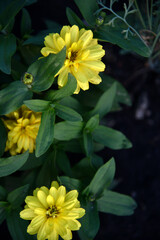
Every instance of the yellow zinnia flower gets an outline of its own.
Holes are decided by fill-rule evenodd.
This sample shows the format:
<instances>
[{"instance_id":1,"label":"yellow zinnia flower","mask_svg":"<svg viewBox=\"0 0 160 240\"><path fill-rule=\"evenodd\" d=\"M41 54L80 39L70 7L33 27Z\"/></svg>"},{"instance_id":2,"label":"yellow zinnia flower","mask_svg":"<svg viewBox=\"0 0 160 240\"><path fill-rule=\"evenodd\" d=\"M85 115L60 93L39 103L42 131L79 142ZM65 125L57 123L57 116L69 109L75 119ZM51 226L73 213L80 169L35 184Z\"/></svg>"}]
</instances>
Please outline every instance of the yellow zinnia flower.
<instances>
[{"instance_id":1,"label":"yellow zinnia flower","mask_svg":"<svg viewBox=\"0 0 160 240\"><path fill-rule=\"evenodd\" d=\"M50 189L44 186L40 188L35 189L32 196L27 196L25 200L26 204L25 209L20 212L20 217L26 220L32 220L27 229L27 232L32 235L37 234L37 240L44 240L46 239L51 240L58 240L60 235L64 240L68 240L72 239L72 232L70 231L78 230L81 226L80 222L75 219L81 218L85 214L85 210L82 208L80 208L80 202L77 200L78 194L77 190L73 190L67 193L66 192L66 188L63 186L59 186L58 182L53 181Z\"/></svg>"},{"instance_id":2,"label":"yellow zinnia flower","mask_svg":"<svg viewBox=\"0 0 160 240\"><path fill-rule=\"evenodd\" d=\"M104 56L105 52L102 48L102 46L98 44L97 39L93 39L93 33L91 30L87 30L83 29L79 30L78 26L74 25L72 27L68 26L64 26L61 31L60 34L56 33L54 34L52 33L46 36L44 42L45 46L41 50L42 55L45 57L51 53L56 54L61 51L64 46L66 46L66 59L63 66L56 75L58 75L58 83L59 87L65 86L68 80L68 73L70 73L76 78L77 82L77 87L75 91L76 94L79 93L80 89L86 90L89 89L89 82L93 84L99 84L101 81L101 77L97 74L105 70L105 66L101 59Z\"/></svg>"},{"instance_id":3,"label":"yellow zinnia flower","mask_svg":"<svg viewBox=\"0 0 160 240\"><path fill-rule=\"evenodd\" d=\"M38 132L41 120L41 113L37 113L32 111L25 106L23 105L22 107L15 111L6 115L5 114L6 118L3 121L8 131L8 139L7 139L5 151L9 151L11 155L15 155L19 153L22 153L28 150L31 154L34 151L35 147L35 142Z\"/></svg>"}]
</instances>

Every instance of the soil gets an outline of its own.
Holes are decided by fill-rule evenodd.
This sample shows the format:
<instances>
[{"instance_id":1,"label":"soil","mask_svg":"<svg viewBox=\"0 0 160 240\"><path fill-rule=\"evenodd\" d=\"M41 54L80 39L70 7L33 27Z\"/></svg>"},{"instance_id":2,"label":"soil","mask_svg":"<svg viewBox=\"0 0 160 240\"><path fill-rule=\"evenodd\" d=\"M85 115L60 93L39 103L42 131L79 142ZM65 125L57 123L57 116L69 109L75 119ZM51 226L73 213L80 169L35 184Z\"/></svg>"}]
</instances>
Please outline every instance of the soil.
<instances>
[{"instance_id":1,"label":"soil","mask_svg":"<svg viewBox=\"0 0 160 240\"><path fill-rule=\"evenodd\" d=\"M160 75L157 70L150 67L146 59L137 56L132 54L121 55L118 47L106 44L105 47L108 52L108 57L104 58L107 68L107 72L118 80L126 87L130 94L132 99L132 106L128 107L124 106L122 111L109 114L108 119L112 127L122 132L130 139L133 144L133 148L128 150L123 150L113 151L106 149L102 154L108 159L113 155L116 160L116 179L120 180L115 190L118 192L132 196L136 201L138 205L134 215L127 217L120 217L109 214L100 214L101 226L95 240L134 240L156 240L160 239L160 233L159 229L160 219L160 193L159 189L160 183L160 146L160 132L159 128L160 118ZM72 7L72 9L76 9L72 1L67 0L65 1L59 0L52 3L49 1L40 1L28 8L33 20L33 27L36 31L41 30L44 25L43 19L47 17L64 25L68 24L65 13L66 6Z\"/></svg>"}]
</instances>

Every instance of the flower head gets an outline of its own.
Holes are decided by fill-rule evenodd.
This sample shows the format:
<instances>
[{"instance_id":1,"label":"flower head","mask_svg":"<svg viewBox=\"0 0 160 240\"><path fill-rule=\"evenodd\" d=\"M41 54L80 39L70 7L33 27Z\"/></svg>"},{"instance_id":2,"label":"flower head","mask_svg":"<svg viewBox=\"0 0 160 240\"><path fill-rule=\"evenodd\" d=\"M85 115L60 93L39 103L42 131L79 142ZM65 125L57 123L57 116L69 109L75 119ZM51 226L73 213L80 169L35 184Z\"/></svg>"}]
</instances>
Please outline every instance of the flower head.
<instances>
[{"instance_id":1,"label":"flower head","mask_svg":"<svg viewBox=\"0 0 160 240\"><path fill-rule=\"evenodd\" d=\"M22 153L28 150L31 154L34 151L35 147L35 142L38 132L41 120L41 113L37 113L32 111L25 106L23 105L22 107L15 111L6 115L6 117L3 121L5 125L8 130L8 139L7 139L5 151L9 151L11 155L15 155L19 153Z\"/></svg>"},{"instance_id":2,"label":"flower head","mask_svg":"<svg viewBox=\"0 0 160 240\"><path fill-rule=\"evenodd\" d=\"M98 44L97 39L93 39L93 33L91 30L87 30L83 29L79 30L78 26L74 25L72 27L68 26L64 26L61 31L60 34L56 33L54 34L52 33L46 36L44 42L45 46L41 50L42 55L46 57L51 53L56 54L61 51L64 46L66 46L66 59L63 66L56 75L58 75L58 83L59 87L65 86L68 80L68 73L71 73L76 78L77 82L77 87L74 93L79 93L80 89L86 90L89 89L89 82L93 84L99 84L101 81L101 77L97 74L105 70L105 66L101 59L104 56L105 52L100 44Z\"/></svg>"},{"instance_id":3,"label":"flower head","mask_svg":"<svg viewBox=\"0 0 160 240\"><path fill-rule=\"evenodd\" d=\"M37 240L44 240L46 239L51 240L58 240L60 235L64 240L68 240L72 239L72 231L79 230L81 224L75 219L81 218L85 214L85 210L82 208L80 208L80 204L78 200L77 201L78 193L76 190L73 190L67 193L66 194L66 189L64 186L60 186L56 181L53 181L50 189L44 186L40 188L35 189L32 196L27 196L25 200L26 204L25 209L20 212L20 217L26 220L32 220L27 229L27 232L32 235L37 234Z\"/></svg>"}]
</instances>

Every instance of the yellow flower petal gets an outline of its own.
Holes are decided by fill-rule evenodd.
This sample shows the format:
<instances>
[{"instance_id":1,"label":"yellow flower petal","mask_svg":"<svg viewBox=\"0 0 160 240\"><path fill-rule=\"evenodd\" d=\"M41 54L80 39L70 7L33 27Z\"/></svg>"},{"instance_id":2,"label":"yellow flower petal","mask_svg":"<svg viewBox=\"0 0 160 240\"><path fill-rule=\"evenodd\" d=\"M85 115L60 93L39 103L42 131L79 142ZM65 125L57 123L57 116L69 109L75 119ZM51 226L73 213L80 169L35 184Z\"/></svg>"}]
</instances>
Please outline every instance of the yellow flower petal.
<instances>
[{"instance_id":1,"label":"yellow flower petal","mask_svg":"<svg viewBox=\"0 0 160 240\"><path fill-rule=\"evenodd\" d=\"M40 190L37 192L38 201L39 200L42 205L46 208L48 208L49 207L47 201L46 200L47 196L44 191Z\"/></svg>"},{"instance_id":2,"label":"yellow flower petal","mask_svg":"<svg viewBox=\"0 0 160 240\"><path fill-rule=\"evenodd\" d=\"M26 220L31 220L36 216L33 210L28 208L29 209L24 209L24 210L20 212L20 217Z\"/></svg>"},{"instance_id":3,"label":"yellow flower petal","mask_svg":"<svg viewBox=\"0 0 160 240\"><path fill-rule=\"evenodd\" d=\"M65 187L61 186L58 188L57 195L56 206L59 206L63 204L65 199L66 191Z\"/></svg>"}]
</instances>

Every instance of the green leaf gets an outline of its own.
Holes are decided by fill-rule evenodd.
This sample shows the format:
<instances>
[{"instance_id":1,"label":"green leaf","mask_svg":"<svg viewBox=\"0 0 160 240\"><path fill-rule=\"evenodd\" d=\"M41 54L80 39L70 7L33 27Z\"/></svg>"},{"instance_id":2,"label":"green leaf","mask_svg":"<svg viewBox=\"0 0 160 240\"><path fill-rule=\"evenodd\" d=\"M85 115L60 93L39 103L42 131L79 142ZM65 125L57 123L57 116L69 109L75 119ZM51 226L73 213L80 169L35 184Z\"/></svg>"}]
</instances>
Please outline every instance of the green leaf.
<instances>
[{"instance_id":1,"label":"green leaf","mask_svg":"<svg viewBox=\"0 0 160 240\"><path fill-rule=\"evenodd\" d=\"M90 181L93 177L96 171L93 167L92 165L91 158L92 157L86 157L82 159L78 162L78 163L74 165L72 169L73 173L73 176L82 180L85 185L90 182Z\"/></svg>"},{"instance_id":2,"label":"green leaf","mask_svg":"<svg viewBox=\"0 0 160 240\"><path fill-rule=\"evenodd\" d=\"M68 7L66 9L66 13L68 20L71 25L76 25L80 28L84 28L86 26L84 24L78 16Z\"/></svg>"},{"instance_id":3,"label":"green leaf","mask_svg":"<svg viewBox=\"0 0 160 240\"><path fill-rule=\"evenodd\" d=\"M8 1L2 1L2 3L0 5L1 8L3 4L3 8L4 9L0 8L0 30L4 29L12 20L23 7L26 1L27 0L13 0L8 3Z\"/></svg>"},{"instance_id":4,"label":"green leaf","mask_svg":"<svg viewBox=\"0 0 160 240\"><path fill-rule=\"evenodd\" d=\"M79 220L81 223L81 227L78 233L81 239L84 239L89 240L94 239L99 229L100 225L99 217L97 209L97 205L96 202L87 202L87 204L83 204L82 207L85 208L86 212L84 216ZM81 237L84 235L84 238Z\"/></svg>"},{"instance_id":5,"label":"green leaf","mask_svg":"<svg viewBox=\"0 0 160 240\"><path fill-rule=\"evenodd\" d=\"M99 99L94 109L90 112L89 113L90 116L92 116L96 114L99 114L99 117L102 118L111 110L113 103L116 93L116 83L114 83L109 89L105 91Z\"/></svg>"},{"instance_id":6,"label":"green leaf","mask_svg":"<svg viewBox=\"0 0 160 240\"><path fill-rule=\"evenodd\" d=\"M13 156L6 158L0 158L0 177L8 176L9 175L15 172L22 167L27 160L28 156L29 156L29 152L28 151L20 155Z\"/></svg>"},{"instance_id":7,"label":"green leaf","mask_svg":"<svg viewBox=\"0 0 160 240\"><path fill-rule=\"evenodd\" d=\"M92 26L94 26L96 22L96 18L95 13L98 9L98 5L96 0L86 0L88 1L80 0L74 0L80 11L85 20Z\"/></svg>"},{"instance_id":8,"label":"green leaf","mask_svg":"<svg viewBox=\"0 0 160 240\"><path fill-rule=\"evenodd\" d=\"M58 177L58 179L62 185L63 185L69 190L73 190L77 189L75 190L79 191L81 190L81 184L80 180L72 178L65 176L60 176L62 177Z\"/></svg>"},{"instance_id":9,"label":"green leaf","mask_svg":"<svg viewBox=\"0 0 160 240\"><path fill-rule=\"evenodd\" d=\"M98 88L102 90L103 92L111 87L114 82L115 84L116 82L117 88L115 99L116 102L119 106L119 103L126 104L124 105L131 106L132 104L130 96L127 91L120 82L109 76L105 74L102 73L100 74L103 80L101 84L98 85ZM112 108L113 110L113 105Z\"/></svg>"},{"instance_id":10,"label":"green leaf","mask_svg":"<svg viewBox=\"0 0 160 240\"><path fill-rule=\"evenodd\" d=\"M65 141L71 140L71 139L75 138L79 138L81 135L83 126L83 122L70 122L65 121L63 122L62 122L55 124L54 138L58 140Z\"/></svg>"},{"instance_id":11,"label":"green leaf","mask_svg":"<svg viewBox=\"0 0 160 240\"><path fill-rule=\"evenodd\" d=\"M27 231L28 222L24 221L26 220L21 219L19 214L22 209L16 209L18 210L13 210L10 212L9 213L6 220L7 220L7 224L8 228L13 240L35 240L35 237L28 234Z\"/></svg>"},{"instance_id":12,"label":"green leaf","mask_svg":"<svg viewBox=\"0 0 160 240\"><path fill-rule=\"evenodd\" d=\"M31 154L32 153L30 153L28 158L26 162L20 169L22 171L28 170L39 167L41 164L42 166L42 162L43 164L46 158L47 160L48 155L48 152L47 152L41 156L37 158L35 155L35 152Z\"/></svg>"},{"instance_id":13,"label":"green leaf","mask_svg":"<svg viewBox=\"0 0 160 240\"><path fill-rule=\"evenodd\" d=\"M8 34L10 35L0 35L0 70L5 73L8 74L12 73L11 72L11 59L14 54L16 51L16 37L12 34Z\"/></svg>"},{"instance_id":14,"label":"green leaf","mask_svg":"<svg viewBox=\"0 0 160 240\"><path fill-rule=\"evenodd\" d=\"M31 99L33 100L28 100L24 101L24 103L27 107L33 111L38 112L42 112L47 111L50 105L50 102L48 101L43 100L39 99Z\"/></svg>"},{"instance_id":15,"label":"green leaf","mask_svg":"<svg viewBox=\"0 0 160 240\"><path fill-rule=\"evenodd\" d=\"M102 197L99 199L97 201L98 206L98 210L102 212L114 214L120 216L128 216L133 214L135 209L137 205L135 201L130 197L126 195L114 192L109 190L105 190Z\"/></svg>"},{"instance_id":16,"label":"green leaf","mask_svg":"<svg viewBox=\"0 0 160 240\"><path fill-rule=\"evenodd\" d=\"M77 82L73 75L69 74L68 76L68 80L66 85L59 90L51 90L47 93L46 98L48 100L52 101L56 101L68 96L72 95L76 89L77 85Z\"/></svg>"},{"instance_id":17,"label":"green leaf","mask_svg":"<svg viewBox=\"0 0 160 240\"><path fill-rule=\"evenodd\" d=\"M97 142L103 144L103 145L112 149L118 150L119 149L131 148L132 147L132 143L126 138L126 136L119 131L115 130L114 129L103 126L98 126L93 132L93 139Z\"/></svg>"},{"instance_id":18,"label":"green leaf","mask_svg":"<svg viewBox=\"0 0 160 240\"><path fill-rule=\"evenodd\" d=\"M84 129L89 132L93 132L95 128L99 125L99 116L97 113L96 115L90 118L86 124L85 128Z\"/></svg>"},{"instance_id":19,"label":"green leaf","mask_svg":"<svg viewBox=\"0 0 160 240\"><path fill-rule=\"evenodd\" d=\"M92 133L88 132L84 129L83 132L83 139L84 149L87 157L92 155L93 151L93 140Z\"/></svg>"},{"instance_id":20,"label":"green leaf","mask_svg":"<svg viewBox=\"0 0 160 240\"><path fill-rule=\"evenodd\" d=\"M102 194L105 188L109 186L113 180L115 173L115 163L114 158L111 158L110 160L99 168L94 177L89 185L84 191L85 192L90 194L91 199L95 199L99 198Z\"/></svg>"},{"instance_id":21,"label":"green leaf","mask_svg":"<svg viewBox=\"0 0 160 240\"><path fill-rule=\"evenodd\" d=\"M29 188L29 184L27 184L14 190L8 194L7 200L11 205L12 209L16 209L17 208L23 203L26 196Z\"/></svg>"},{"instance_id":22,"label":"green leaf","mask_svg":"<svg viewBox=\"0 0 160 240\"><path fill-rule=\"evenodd\" d=\"M7 216L6 212L7 214L6 210L9 205L8 206L8 202L2 201L0 201L0 225L6 218L6 214Z\"/></svg>"},{"instance_id":23,"label":"green leaf","mask_svg":"<svg viewBox=\"0 0 160 240\"><path fill-rule=\"evenodd\" d=\"M123 22L119 20L115 20L114 23L114 27L111 26L106 24L113 18L113 14L111 17L111 15L107 17L106 16L104 24L99 27L98 30L95 31L94 36L96 38L97 38L102 41L106 41L119 46L124 49L135 52L140 55L145 57L149 57L151 53L151 51L149 47L145 45L145 44L137 35L133 35L129 34L129 36L127 40L122 33L123 30L128 29L128 25L127 27Z\"/></svg>"},{"instance_id":24,"label":"green leaf","mask_svg":"<svg viewBox=\"0 0 160 240\"><path fill-rule=\"evenodd\" d=\"M0 91L0 114L2 115L7 114L11 112L16 110L17 109L22 105L24 100L26 100L31 99L33 94L32 92L28 90L27 86L25 86L22 82L18 81L15 81L10 84L5 88Z\"/></svg>"},{"instance_id":25,"label":"green leaf","mask_svg":"<svg viewBox=\"0 0 160 240\"><path fill-rule=\"evenodd\" d=\"M57 168L55 163L56 161L56 151L55 149L51 151L49 149L47 156L46 154L42 155L44 162L42 166L38 172L38 174L36 180L36 186L41 187L41 186L45 186L49 188L50 188L51 182L55 179L57 178Z\"/></svg>"},{"instance_id":26,"label":"green leaf","mask_svg":"<svg viewBox=\"0 0 160 240\"><path fill-rule=\"evenodd\" d=\"M6 189L2 186L0 184L0 201L2 201L6 199L7 193Z\"/></svg>"},{"instance_id":27,"label":"green leaf","mask_svg":"<svg viewBox=\"0 0 160 240\"><path fill-rule=\"evenodd\" d=\"M37 0L26 0L25 6L28 6L33 4L37 2Z\"/></svg>"},{"instance_id":28,"label":"green leaf","mask_svg":"<svg viewBox=\"0 0 160 240\"><path fill-rule=\"evenodd\" d=\"M22 10L22 15L21 24L20 28L21 26L21 34L23 38L23 36L26 37L31 33L32 30L31 27L31 20L30 16L28 12L24 7Z\"/></svg>"},{"instance_id":29,"label":"green leaf","mask_svg":"<svg viewBox=\"0 0 160 240\"><path fill-rule=\"evenodd\" d=\"M82 119L81 115L74 110L68 107L58 104L55 105L56 115L57 115L61 118L68 121L82 121Z\"/></svg>"},{"instance_id":30,"label":"green leaf","mask_svg":"<svg viewBox=\"0 0 160 240\"><path fill-rule=\"evenodd\" d=\"M35 153L36 157L38 157L45 153L48 149L52 143L53 142L54 134L54 128L55 114L54 109L51 108L46 111L42 113L41 122L40 126L36 140L36 148Z\"/></svg>"},{"instance_id":31,"label":"green leaf","mask_svg":"<svg viewBox=\"0 0 160 240\"><path fill-rule=\"evenodd\" d=\"M68 158L66 153L64 151L60 150L58 152L57 150L56 158L56 162L58 166L63 172L69 176L72 176L72 172L70 162Z\"/></svg>"},{"instance_id":32,"label":"green leaf","mask_svg":"<svg viewBox=\"0 0 160 240\"><path fill-rule=\"evenodd\" d=\"M49 56L45 57L42 58L33 63L28 69L27 72L31 74L33 76L33 80L32 87L33 91L40 92L46 90L51 87L51 86L53 83L55 74L56 74L63 65L66 57L66 49L64 48L57 54L50 54Z\"/></svg>"},{"instance_id":33,"label":"green leaf","mask_svg":"<svg viewBox=\"0 0 160 240\"><path fill-rule=\"evenodd\" d=\"M7 132L2 120L0 118L0 133L1 137L0 152L0 158L3 154L5 149L7 137Z\"/></svg>"}]
</instances>

